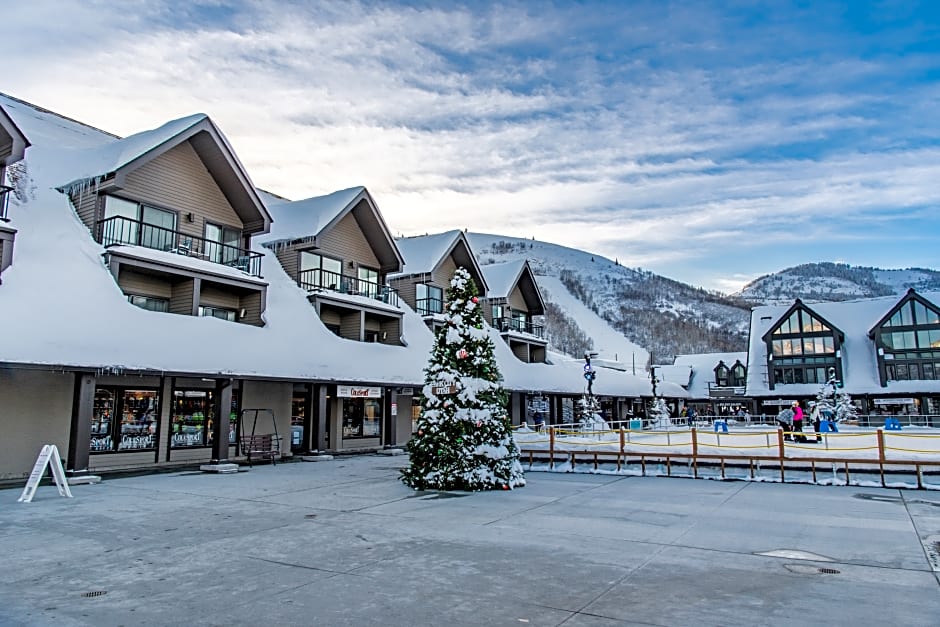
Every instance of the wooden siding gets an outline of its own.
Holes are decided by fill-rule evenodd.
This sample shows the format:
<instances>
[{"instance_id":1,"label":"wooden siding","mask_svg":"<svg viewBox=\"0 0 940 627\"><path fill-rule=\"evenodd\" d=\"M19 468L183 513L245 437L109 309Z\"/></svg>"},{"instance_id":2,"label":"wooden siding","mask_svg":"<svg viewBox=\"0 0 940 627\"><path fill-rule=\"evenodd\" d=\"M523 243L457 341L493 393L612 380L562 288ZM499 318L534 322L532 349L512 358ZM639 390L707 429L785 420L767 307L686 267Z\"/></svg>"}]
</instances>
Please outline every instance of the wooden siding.
<instances>
[{"instance_id":1,"label":"wooden siding","mask_svg":"<svg viewBox=\"0 0 940 627\"><path fill-rule=\"evenodd\" d=\"M394 288L398 290L400 299L413 309L416 309L416 281L413 279L394 279L389 281L390 285Z\"/></svg>"},{"instance_id":2,"label":"wooden siding","mask_svg":"<svg viewBox=\"0 0 940 627\"><path fill-rule=\"evenodd\" d=\"M509 296L509 305L515 310L528 312L529 308L518 284L514 286L514 287Z\"/></svg>"},{"instance_id":3,"label":"wooden siding","mask_svg":"<svg viewBox=\"0 0 940 627\"><path fill-rule=\"evenodd\" d=\"M203 281L201 287L199 299L199 305L204 306L220 307L230 309L239 309L239 295L223 288L217 284L213 284Z\"/></svg>"},{"instance_id":4,"label":"wooden siding","mask_svg":"<svg viewBox=\"0 0 940 627\"><path fill-rule=\"evenodd\" d=\"M448 255L442 262L437 270L433 273L431 283L444 289L444 298L446 302L446 292L450 285L450 281L453 277L454 273L458 267L452 256Z\"/></svg>"},{"instance_id":5,"label":"wooden siding","mask_svg":"<svg viewBox=\"0 0 940 627\"><path fill-rule=\"evenodd\" d=\"M299 246L296 245L279 249L275 254L282 267L296 284L299 279Z\"/></svg>"},{"instance_id":6,"label":"wooden siding","mask_svg":"<svg viewBox=\"0 0 940 627\"><path fill-rule=\"evenodd\" d=\"M319 239L319 248L317 252L343 260L343 275L356 276L355 268L349 270L348 262L353 261L357 267L361 265L378 270L380 267L380 263L362 230L352 213L345 216L331 229L322 235Z\"/></svg>"},{"instance_id":7,"label":"wooden siding","mask_svg":"<svg viewBox=\"0 0 940 627\"><path fill-rule=\"evenodd\" d=\"M203 237L206 221L242 229L243 223L210 174L188 140L127 174L121 194L141 202L179 211L178 228L181 232L197 237ZM192 212L196 218L192 222L187 221L185 214Z\"/></svg>"},{"instance_id":8,"label":"wooden siding","mask_svg":"<svg viewBox=\"0 0 940 627\"><path fill-rule=\"evenodd\" d=\"M529 357L528 344L522 343L516 343L511 345L511 351L515 354L517 358L524 362L529 362Z\"/></svg>"},{"instance_id":9,"label":"wooden siding","mask_svg":"<svg viewBox=\"0 0 940 627\"><path fill-rule=\"evenodd\" d=\"M173 287L171 283L158 277L133 271L122 264L119 272L118 284L123 293L144 296L148 296L167 299L171 299L173 295Z\"/></svg>"},{"instance_id":10,"label":"wooden siding","mask_svg":"<svg viewBox=\"0 0 940 627\"><path fill-rule=\"evenodd\" d=\"M1 128L0 129L0 164L5 164L7 159L12 155L13 145L12 137ZM2 178L0 178L0 183L2 183Z\"/></svg>"},{"instance_id":11,"label":"wooden siding","mask_svg":"<svg viewBox=\"0 0 940 627\"><path fill-rule=\"evenodd\" d=\"M380 341L385 344L397 345L401 345L401 320L384 320L380 326ZM386 334L385 339L381 339L382 332Z\"/></svg>"},{"instance_id":12,"label":"wooden siding","mask_svg":"<svg viewBox=\"0 0 940 627\"><path fill-rule=\"evenodd\" d=\"M339 326L341 323L341 317L338 311L325 307L321 307L320 313L320 317L324 324L334 325Z\"/></svg>"},{"instance_id":13,"label":"wooden siding","mask_svg":"<svg viewBox=\"0 0 940 627\"><path fill-rule=\"evenodd\" d=\"M545 363L546 359L546 347L534 345L530 345L530 362L535 363Z\"/></svg>"},{"instance_id":14,"label":"wooden siding","mask_svg":"<svg viewBox=\"0 0 940 627\"><path fill-rule=\"evenodd\" d=\"M184 315L192 315L194 296L194 291L195 283L193 279L182 281L173 285L169 308L169 312Z\"/></svg>"},{"instance_id":15,"label":"wooden siding","mask_svg":"<svg viewBox=\"0 0 940 627\"><path fill-rule=\"evenodd\" d=\"M361 341L360 312L354 311L354 312L345 314L341 316L340 327L340 336L352 340Z\"/></svg>"},{"instance_id":16,"label":"wooden siding","mask_svg":"<svg viewBox=\"0 0 940 627\"><path fill-rule=\"evenodd\" d=\"M80 219L89 229L94 235L94 230L97 217L98 196L93 189L87 189L80 192L73 192L70 196L71 201Z\"/></svg>"},{"instance_id":17,"label":"wooden siding","mask_svg":"<svg viewBox=\"0 0 940 627\"><path fill-rule=\"evenodd\" d=\"M259 326L263 326L263 321L261 317L264 293L260 291L243 295L240 300L240 308L245 309L245 316L238 322Z\"/></svg>"},{"instance_id":18,"label":"wooden siding","mask_svg":"<svg viewBox=\"0 0 940 627\"><path fill-rule=\"evenodd\" d=\"M369 331L374 331L380 333L382 328L381 321L367 314L366 313L364 323L364 330Z\"/></svg>"}]
</instances>

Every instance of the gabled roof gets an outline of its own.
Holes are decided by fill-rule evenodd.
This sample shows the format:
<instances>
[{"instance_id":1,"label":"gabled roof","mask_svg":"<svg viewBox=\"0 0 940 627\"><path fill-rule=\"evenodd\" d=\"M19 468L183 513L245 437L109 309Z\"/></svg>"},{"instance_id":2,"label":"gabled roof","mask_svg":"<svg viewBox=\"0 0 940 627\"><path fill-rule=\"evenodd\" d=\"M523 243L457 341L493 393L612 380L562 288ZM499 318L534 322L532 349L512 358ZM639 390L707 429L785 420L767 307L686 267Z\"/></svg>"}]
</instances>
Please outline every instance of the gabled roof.
<instances>
[{"instance_id":1,"label":"gabled roof","mask_svg":"<svg viewBox=\"0 0 940 627\"><path fill-rule=\"evenodd\" d=\"M940 309L936 304L916 293L913 288L909 288L908 290L886 314L871 327L868 332L869 337L874 338L876 330L883 325L905 304L911 300L917 301L929 308L935 310Z\"/></svg>"},{"instance_id":2,"label":"gabled roof","mask_svg":"<svg viewBox=\"0 0 940 627\"><path fill-rule=\"evenodd\" d=\"M840 343L844 338L844 333L837 325L833 324L812 307L802 302L798 297L793 304L771 325L767 331L761 338L765 342L769 339L773 332L781 323L792 315L794 311L801 309L810 313L817 319L839 335Z\"/></svg>"},{"instance_id":3,"label":"gabled roof","mask_svg":"<svg viewBox=\"0 0 940 627\"><path fill-rule=\"evenodd\" d=\"M258 240L270 249L297 243L310 243L313 248L318 247L320 238L351 212L380 262L382 272L399 272L404 264L403 258L374 200L364 186L359 186L337 191L327 195L292 201L271 199L268 204L277 219L268 235Z\"/></svg>"},{"instance_id":4,"label":"gabled roof","mask_svg":"<svg viewBox=\"0 0 940 627\"><path fill-rule=\"evenodd\" d=\"M538 288L534 275L526 259L508 262L486 265L481 267L483 273L489 287L486 297L494 299L508 298L518 285L527 304L528 312L534 315L543 315L545 311L545 305Z\"/></svg>"},{"instance_id":5,"label":"gabled roof","mask_svg":"<svg viewBox=\"0 0 940 627\"><path fill-rule=\"evenodd\" d=\"M880 384L876 348L867 333L898 304L898 296L851 301L814 303L812 313L845 334L840 348L844 387L848 394L909 394L917 392L940 392L940 381L892 381L883 389ZM754 307L751 314L746 395L753 397L778 397L815 395L819 389L819 384L777 384L772 392L768 384L766 334L792 312L793 306L774 305ZM924 297L933 302L940 300L940 293L925 293Z\"/></svg>"},{"instance_id":6,"label":"gabled roof","mask_svg":"<svg viewBox=\"0 0 940 627\"><path fill-rule=\"evenodd\" d=\"M271 218L246 172L225 137L206 114L196 114L168 122L155 129L139 133L90 149L86 149L74 159L72 170L64 175L64 182L57 187L63 191L112 178L114 187L121 188L127 174L184 142L189 142L228 201L239 216L247 232L267 232L271 225Z\"/></svg>"},{"instance_id":7,"label":"gabled roof","mask_svg":"<svg viewBox=\"0 0 940 627\"><path fill-rule=\"evenodd\" d=\"M0 166L11 164L23 159L25 153L25 149L31 145L28 139L5 110L0 101L0 138L2 140L2 134L9 135L11 146L11 153L7 157L0 153Z\"/></svg>"},{"instance_id":8,"label":"gabled roof","mask_svg":"<svg viewBox=\"0 0 940 627\"><path fill-rule=\"evenodd\" d=\"M405 262L403 271L390 277L397 279L431 274L440 266L449 255L453 255L456 265L466 268L477 283L478 292L483 295L489 291L488 283L473 253L466 235L461 230L453 230L437 234L399 238L397 243Z\"/></svg>"}]
</instances>

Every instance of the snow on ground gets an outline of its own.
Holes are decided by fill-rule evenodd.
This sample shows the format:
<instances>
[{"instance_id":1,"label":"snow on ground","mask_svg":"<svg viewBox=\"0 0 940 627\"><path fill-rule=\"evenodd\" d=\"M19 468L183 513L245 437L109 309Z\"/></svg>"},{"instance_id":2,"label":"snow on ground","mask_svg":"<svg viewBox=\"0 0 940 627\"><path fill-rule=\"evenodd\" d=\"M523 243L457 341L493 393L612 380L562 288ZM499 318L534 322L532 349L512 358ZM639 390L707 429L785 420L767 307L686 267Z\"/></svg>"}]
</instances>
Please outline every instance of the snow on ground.
<instances>
[{"instance_id":1,"label":"snow on ground","mask_svg":"<svg viewBox=\"0 0 940 627\"><path fill-rule=\"evenodd\" d=\"M570 292L557 277L537 276L537 282L545 300L553 302L563 309L568 316L577 321L581 330L593 339L595 349L600 359L612 360L631 366L635 363L639 374L644 373L649 356L648 351L629 340L613 328L603 319L592 311Z\"/></svg>"}]
</instances>

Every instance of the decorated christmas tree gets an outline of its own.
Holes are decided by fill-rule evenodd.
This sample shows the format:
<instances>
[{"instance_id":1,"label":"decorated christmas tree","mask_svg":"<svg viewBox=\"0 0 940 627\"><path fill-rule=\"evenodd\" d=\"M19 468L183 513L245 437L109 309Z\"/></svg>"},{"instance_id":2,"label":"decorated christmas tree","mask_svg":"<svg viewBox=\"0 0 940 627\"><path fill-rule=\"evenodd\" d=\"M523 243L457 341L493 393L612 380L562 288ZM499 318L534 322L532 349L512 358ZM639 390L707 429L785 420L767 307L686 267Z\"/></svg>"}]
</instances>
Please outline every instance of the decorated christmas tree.
<instances>
[{"instance_id":1,"label":"decorated christmas tree","mask_svg":"<svg viewBox=\"0 0 940 627\"><path fill-rule=\"evenodd\" d=\"M821 386L816 398L820 417L825 420L831 420L838 422L858 419L857 410L850 395L839 389L835 374L831 373L828 381Z\"/></svg>"},{"instance_id":2,"label":"decorated christmas tree","mask_svg":"<svg viewBox=\"0 0 940 627\"><path fill-rule=\"evenodd\" d=\"M672 426L671 416L667 405L664 399L660 397L656 397L651 402L648 408L648 415L651 427L656 428L668 428Z\"/></svg>"},{"instance_id":3,"label":"decorated christmas tree","mask_svg":"<svg viewBox=\"0 0 940 627\"><path fill-rule=\"evenodd\" d=\"M507 408L507 394L500 385L501 378L494 354L494 346L486 330L475 284L465 269L457 268L448 290L444 326L437 331L428 367L425 371L425 383L422 394L422 405L416 433L408 445L410 465L402 471L402 482L416 489L469 490L509 489L525 485L524 475L513 438Z\"/></svg>"}]
</instances>

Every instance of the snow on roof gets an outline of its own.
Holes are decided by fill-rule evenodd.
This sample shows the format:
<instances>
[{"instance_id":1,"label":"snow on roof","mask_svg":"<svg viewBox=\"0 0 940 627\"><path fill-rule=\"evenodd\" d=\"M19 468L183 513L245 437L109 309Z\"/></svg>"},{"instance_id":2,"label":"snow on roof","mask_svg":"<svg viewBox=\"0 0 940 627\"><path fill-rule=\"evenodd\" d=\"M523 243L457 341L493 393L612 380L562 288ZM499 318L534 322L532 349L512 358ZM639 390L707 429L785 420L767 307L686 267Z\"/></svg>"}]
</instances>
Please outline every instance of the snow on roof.
<instances>
[{"instance_id":1,"label":"snow on roof","mask_svg":"<svg viewBox=\"0 0 940 627\"><path fill-rule=\"evenodd\" d=\"M270 243L315 237L341 214L345 212L366 189L363 185L336 191L329 194L296 201L280 199L270 194L265 195L264 201L274 219L269 233L258 238L259 242Z\"/></svg>"},{"instance_id":2,"label":"snow on roof","mask_svg":"<svg viewBox=\"0 0 940 627\"><path fill-rule=\"evenodd\" d=\"M526 264L526 260L518 260L509 262L480 266L489 289L487 296L493 298L504 298L508 297L517 283Z\"/></svg>"},{"instance_id":3,"label":"snow on roof","mask_svg":"<svg viewBox=\"0 0 940 627\"><path fill-rule=\"evenodd\" d=\"M730 369L738 361L747 367L747 352L720 352L718 353L710 353L675 355L673 367L678 368L690 369L686 376L686 384L691 398L709 398L709 383L714 381L714 370L721 361Z\"/></svg>"},{"instance_id":4,"label":"snow on roof","mask_svg":"<svg viewBox=\"0 0 940 627\"><path fill-rule=\"evenodd\" d=\"M402 303L403 334L407 347L345 340L327 330L302 290L287 274L272 253L254 241L253 250L262 254L261 272L268 286L263 328L210 318L147 311L130 304L103 261L106 249L94 240L64 194L56 190L62 173L81 169L82 150L118 143L116 137L11 99L8 114L34 143L25 156L34 188L20 210L14 262L4 273L0 301L4 321L0 335L0 359L4 364L123 371L291 380L307 380L414 386L422 383L434 336L421 317ZM518 360L494 328L489 330L507 389L581 394L584 382L579 363L527 364ZM618 374L598 376L595 392L617 396L649 395L649 379ZM155 144L189 122L177 121L100 154L127 155ZM364 189L355 188L329 195L330 212L309 198L307 205L317 215L316 224ZM237 273L244 281L253 279L217 264L168 256L166 261L198 265L200 270ZM123 245L114 249L125 255L171 255ZM427 254L430 241L452 241L459 231L431 238L422 246ZM126 157L117 156L107 163L117 164Z\"/></svg>"},{"instance_id":5,"label":"snow on roof","mask_svg":"<svg viewBox=\"0 0 940 627\"><path fill-rule=\"evenodd\" d=\"M453 247L461 232L460 230L453 230L437 234L400 238L396 240L396 244L405 262L403 271L389 276L391 278L432 272L434 269Z\"/></svg>"},{"instance_id":6,"label":"snow on roof","mask_svg":"<svg viewBox=\"0 0 940 627\"><path fill-rule=\"evenodd\" d=\"M877 363L876 347L867 334L904 296L893 296L842 302L804 303L803 307L815 312L845 334L841 350L844 391L851 395L866 394L909 394L927 392L940 392L940 380L890 381L886 387L881 387ZM769 389L766 345L762 338L781 318L793 304L761 306L752 309L751 315L747 380L747 395L754 397L773 397L814 396L819 390L820 384L776 384L774 390ZM919 294L933 303L940 303L940 292L927 292Z\"/></svg>"},{"instance_id":7,"label":"snow on roof","mask_svg":"<svg viewBox=\"0 0 940 627\"><path fill-rule=\"evenodd\" d=\"M692 367L687 365L663 365L659 366L655 366L656 377L663 382L670 382L679 385L688 390L693 373Z\"/></svg>"}]
</instances>

